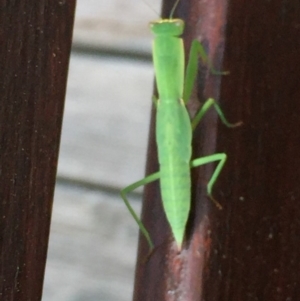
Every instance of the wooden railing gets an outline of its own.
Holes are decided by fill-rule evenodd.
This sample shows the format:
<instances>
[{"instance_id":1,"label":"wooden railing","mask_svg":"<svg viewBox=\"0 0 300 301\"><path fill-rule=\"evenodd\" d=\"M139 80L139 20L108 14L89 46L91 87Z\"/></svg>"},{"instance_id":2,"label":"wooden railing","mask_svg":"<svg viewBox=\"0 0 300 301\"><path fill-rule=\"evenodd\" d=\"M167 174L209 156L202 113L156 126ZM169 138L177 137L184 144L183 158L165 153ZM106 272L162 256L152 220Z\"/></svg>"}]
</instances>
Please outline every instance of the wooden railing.
<instances>
[{"instance_id":1,"label":"wooden railing","mask_svg":"<svg viewBox=\"0 0 300 301\"><path fill-rule=\"evenodd\" d=\"M75 1L34 1L1 1L0 8L0 38L1 42L0 53L0 133L1 137L0 152L0 259L0 301L33 301L41 300L53 196L56 172L68 68L75 6Z\"/></svg>"},{"instance_id":2,"label":"wooden railing","mask_svg":"<svg viewBox=\"0 0 300 301\"><path fill-rule=\"evenodd\" d=\"M140 239L138 264L136 272L135 301L158 300L226 300L230 301L253 300L296 300L300 298L299 280L300 256L300 205L300 91L299 87L300 69L300 5L298 0L286 2L279 0L269 1L227 0L193 1L180 1L176 15L186 21L184 39L187 50L192 39L201 39L216 67L231 71L230 75L221 77L212 75L202 64L193 103L202 102L209 97L216 97L230 121L243 121L243 126L230 130L220 123L214 110L207 115L194 133L193 156L196 158L216 152L227 152L228 160L214 188L214 197L224 206L221 211L206 197L206 184L212 173L212 166L204 166L193 170L193 203L184 250L179 254L174 250L169 228L162 210L158 183L148 185L145 190L143 212L143 220L154 240L156 248L149 257L147 244L144 238ZM154 136L154 118L152 118L152 132L149 143L148 174L158 169ZM162 14L167 17L174 1L165 0Z\"/></svg>"}]
</instances>

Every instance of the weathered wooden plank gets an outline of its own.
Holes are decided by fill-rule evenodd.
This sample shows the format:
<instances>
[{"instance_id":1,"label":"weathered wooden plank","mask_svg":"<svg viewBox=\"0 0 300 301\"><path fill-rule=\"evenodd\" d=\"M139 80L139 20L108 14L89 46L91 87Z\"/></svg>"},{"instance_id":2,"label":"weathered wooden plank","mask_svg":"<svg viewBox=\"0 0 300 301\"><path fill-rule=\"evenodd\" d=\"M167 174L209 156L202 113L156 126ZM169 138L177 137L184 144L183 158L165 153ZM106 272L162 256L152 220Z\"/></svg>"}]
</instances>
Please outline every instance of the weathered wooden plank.
<instances>
[{"instance_id":1,"label":"weathered wooden plank","mask_svg":"<svg viewBox=\"0 0 300 301\"><path fill-rule=\"evenodd\" d=\"M115 194L77 188L63 184L58 184L55 191L55 198L45 278L45 283L42 301L102 300L113 301L129 301L132 297L134 273L134 263L136 256L136 250L138 230L130 214L126 214L124 205ZM141 201L131 197L134 208L139 211Z\"/></svg>"},{"instance_id":2,"label":"weathered wooden plank","mask_svg":"<svg viewBox=\"0 0 300 301\"><path fill-rule=\"evenodd\" d=\"M74 31L74 40L73 49L84 51L117 53L124 56L130 54L134 56L139 56L150 57L151 49L150 39L151 37L148 27L148 23L154 19L157 18L160 10L161 0L153 0L147 3L147 1L128 0L125 2L121 0L101 1L86 0L82 1L78 1Z\"/></svg>"},{"instance_id":3,"label":"weathered wooden plank","mask_svg":"<svg viewBox=\"0 0 300 301\"><path fill-rule=\"evenodd\" d=\"M145 166L146 146L148 137L149 111L150 113L153 76L153 72L151 63L100 56L84 56L74 54L71 59L68 90L67 94L58 172L59 178L72 180L101 187L109 186L119 189L143 177Z\"/></svg>"}]
</instances>

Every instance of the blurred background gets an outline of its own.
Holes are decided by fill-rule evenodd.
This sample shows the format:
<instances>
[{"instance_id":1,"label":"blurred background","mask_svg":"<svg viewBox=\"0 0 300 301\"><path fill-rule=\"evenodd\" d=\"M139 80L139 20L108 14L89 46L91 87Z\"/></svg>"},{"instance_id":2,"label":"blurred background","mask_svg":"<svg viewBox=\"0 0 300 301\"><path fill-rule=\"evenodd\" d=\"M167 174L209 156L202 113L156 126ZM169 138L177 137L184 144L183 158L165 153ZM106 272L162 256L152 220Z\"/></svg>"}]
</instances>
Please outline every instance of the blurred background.
<instances>
[{"instance_id":1,"label":"blurred background","mask_svg":"<svg viewBox=\"0 0 300 301\"><path fill-rule=\"evenodd\" d=\"M158 18L161 4L159 0L151 0L148 4L140 0L112 0L108 1L90 0L77 0L73 43L70 64L56 187L44 287L43 301L128 301L132 299L134 270L137 246L138 228L119 196L119 190L129 184L142 178L144 174L153 81L153 70L151 60L151 34L148 27L149 22ZM139 212L140 208L141 189L131 197L133 207Z\"/></svg>"}]
</instances>

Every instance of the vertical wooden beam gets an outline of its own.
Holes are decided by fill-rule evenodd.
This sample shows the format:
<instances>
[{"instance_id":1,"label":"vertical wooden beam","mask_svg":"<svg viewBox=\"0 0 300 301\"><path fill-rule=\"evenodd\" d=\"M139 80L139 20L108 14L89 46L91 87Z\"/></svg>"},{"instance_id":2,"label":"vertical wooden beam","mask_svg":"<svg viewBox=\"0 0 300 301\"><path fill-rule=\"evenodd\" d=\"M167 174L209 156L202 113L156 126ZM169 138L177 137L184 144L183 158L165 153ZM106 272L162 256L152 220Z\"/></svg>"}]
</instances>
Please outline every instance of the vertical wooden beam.
<instances>
[{"instance_id":1,"label":"vertical wooden beam","mask_svg":"<svg viewBox=\"0 0 300 301\"><path fill-rule=\"evenodd\" d=\"M0 104L0 173L1 177L0 190L0 300L18 301L39 300L41 299L52 205L60 137L69 58L75 6L75 0L67 1L63 0L57 1L10 1L0 0Z\"/></svg>"},{"instance_id":2,"label":"vertical wooden beam","mask_svg":"<svg viewBox=\"0 0 300 301\"><path fill-rule=\"evenodd\" d=\"M183 300L187 301L214 300L238 301L243 300L300 300L299 280L300 276L300 254L298 250L300 243L300 131L300 91L299 87L300 69L300 2L296 0L251 1L243 0L181 0L176 14L186 21L185 42L188 49L192 39L198 39L204 44L216 68L230 71L230 75L219 77L211 74L203 64L199 64L199 75L190 109L194 113L196 103L211 97L218 99L228 119L233 122L242 120L244 124L240 128L228 129L221 123L213 110L207 114L195 132L193 148L194 158L218 152L228 153L228 161L214 188L214 197L224 206L221 211L206 197L206 185L215 166L209 165L192 170L193 190L192 208L184 248L180 254L176 253L168 225L162 210L158 183L148 185L145 190L143 213L143 219L154 240L157 249L147 258L148 248L144 238L140 238L134 300ZM155 172L158 168L154 133L154 118L152 118L147 173ZM165 0L162 14L167 17L174 0Z\"/></svg>"}]
</instances>

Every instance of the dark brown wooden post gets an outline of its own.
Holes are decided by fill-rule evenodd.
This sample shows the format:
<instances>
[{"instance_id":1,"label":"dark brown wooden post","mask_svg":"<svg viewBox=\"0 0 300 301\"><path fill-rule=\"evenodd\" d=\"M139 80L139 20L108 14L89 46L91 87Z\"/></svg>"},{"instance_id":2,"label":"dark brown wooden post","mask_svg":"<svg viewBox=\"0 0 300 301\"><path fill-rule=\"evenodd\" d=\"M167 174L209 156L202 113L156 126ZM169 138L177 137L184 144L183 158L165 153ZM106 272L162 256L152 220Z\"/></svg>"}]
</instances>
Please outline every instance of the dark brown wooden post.
<instances>
[{"instance_id":1,"label":"dark brown wooden post","mask_svg":"<svg viewBox=\"0 0 300 301\"><path fill-rule=\"evenodd\" d=\"M75 0L67 1L63 0L51 1L10 1L0 0L0 7L0 132L0 292L0 301L35 301L41 299L53 195L56 171L69 58L75 5Z\"/></svg>"},{"instance_id":2,"label":"dark brown wooden post","mask_svg":"<svg viewBox=\"0 0 300 301\"><path fill-rule=\"evenodd\" d=\"M192 210L183 251L177 255L163 212L157 183L146 186L143 219L157 247L147 261L148 247L143 237L140 241L134 298L135 301L160 300L209 301L237 301L246 300L275 301L300 300L300 89L299 85L300 71L300 2L296 0L285 1L281 0L266 1L256 0L181 0L176 14L186 21L185 42L187 50L192 39L200 39L205 46L215 67L230 71L230 76L213 76L201 63L195 94L201 103L210 96L218 99L228 119L233 122L243 120L243 126L230 130L222 124L214 111L209 112L195 131L193 150L194 158L224 151L228 156L228 161L214 188L214 196L224 207L220 210L206 197L206 184L213 171L212 164L192 170L193 190ZM154 119L152 118L147 174L157 170L156 148L154 138ZM165 0L163 15L167 16L175 0ZM196 103L193 97L192 106Z\"/></svg>"}]
</instances>

